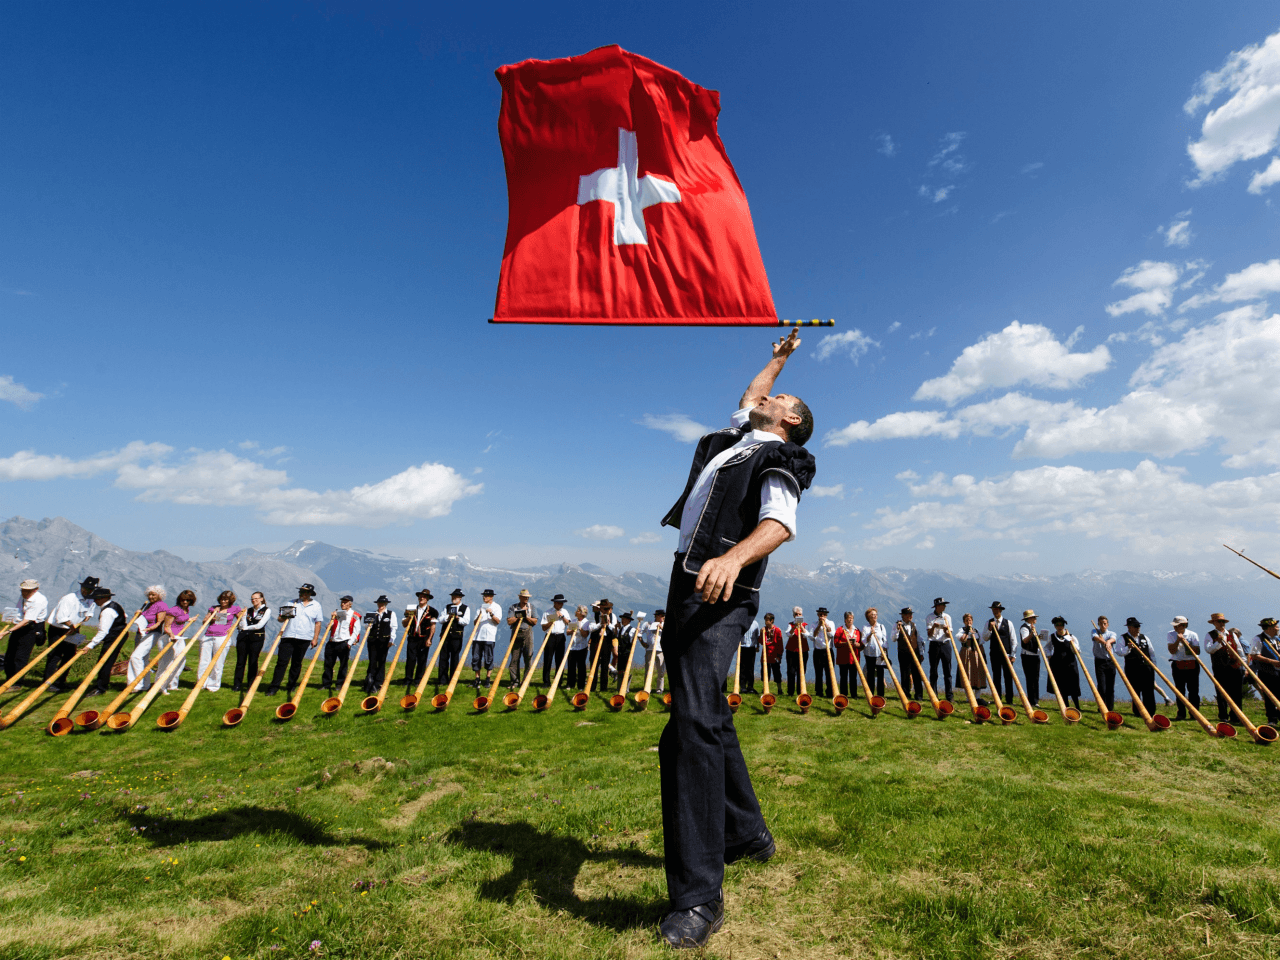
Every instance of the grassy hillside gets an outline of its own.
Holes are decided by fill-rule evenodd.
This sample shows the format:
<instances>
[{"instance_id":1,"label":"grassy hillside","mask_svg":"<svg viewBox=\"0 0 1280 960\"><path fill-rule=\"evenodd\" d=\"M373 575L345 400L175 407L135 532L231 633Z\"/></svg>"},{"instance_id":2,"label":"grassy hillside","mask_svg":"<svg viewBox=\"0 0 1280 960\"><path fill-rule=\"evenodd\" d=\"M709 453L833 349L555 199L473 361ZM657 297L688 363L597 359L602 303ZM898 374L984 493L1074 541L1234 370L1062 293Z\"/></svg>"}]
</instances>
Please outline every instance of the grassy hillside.
<instances>
[{"instance_id":1,"label":"grassy hillside","mask_svg":"<svg viewBox=\"0 0 1280 960\"><path fill-rule=\"evenodd\" d=\"M238 699L227 690L201 697L182 728L165 734L154 723L179 697L161 697L133 732L49 738L42 730L63 697L51 697L1 736L5 760L0 771L0 957L13 958L590 957L658 957L653 931L665 903L655 745L665 720L662 708L613 715L598 697L580 714L562 700L546 713L473 713L463 689L447 711L404 714L394 702L377 716L356 715L356 697L334 718L319 715L320 693L312 691L291 723L270 719L279 698L259 697L241 727L223 730L220 715ZM769 865L729 868L725 890L730 920L707 954L716 957L1131 957L1276 956L1280 926L1280 835L1275 814L1280 748L1211 739L1190 723L1157 735L1131 723L1109 734L1094 713L1077 726L975 726L960 718L906 720L895 706L872 721L859 706L836 718L824 703L802 717L790 704L764 716L753 699L738 713L738 729L780 854Z\"/></svg>"}]
</instances>

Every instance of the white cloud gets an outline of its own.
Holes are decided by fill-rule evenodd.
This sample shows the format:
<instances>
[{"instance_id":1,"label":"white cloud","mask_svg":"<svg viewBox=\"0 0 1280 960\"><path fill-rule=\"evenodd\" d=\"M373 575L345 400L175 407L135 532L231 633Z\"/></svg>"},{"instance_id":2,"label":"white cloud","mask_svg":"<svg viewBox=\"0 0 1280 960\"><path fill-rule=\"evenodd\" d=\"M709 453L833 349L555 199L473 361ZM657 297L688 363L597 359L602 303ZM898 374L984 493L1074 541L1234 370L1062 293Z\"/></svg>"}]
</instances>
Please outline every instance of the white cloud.
<instances>
[{"instance_id":1,"label":"white cloud","mask_svg":"<svg viewBox=\"0 0 1280 960\"><path fill-rule=\"evenodd\" d=\"M1248 192L1252 194L1259 195L1276 183L1280 181L1280 157L1273 157L1270 163L1265 169L1256 171L1249 183Z\"/></svg>"},{"instance_id":2,"label":"white cloud","mask_svg":"<svg viewBox=\"0 0 1280 960\"><path fill-rule=\"evenodd\" d=\"M952 175L956 175L968 171L969 165L958 152L962 143L967 136L965 131L947 133L942 139L938 150L929 162L928 167L933 168L937 167Z\"/></svg>"},{"instance_id":3,"label":"white cloud","mask_svg":"<svg viewBox=\"0 0 1280 960\"><path fill-rule=\"evenodd\" d=\"M1024 562L1038 559L1039 553L1035 551L1004 551L996 555L997 559L1019 562Z\"/></svg>"},{"instance_id":4,"label":"white cloud","mask_svg":"<svg viewBox=\"0 0 1280 960\"><path fill-rule=\"evenodd\" d=\"M611 525L597 524L574 531L577 536L592 540L610 540L622 537L626 533L623 528Z\"/></svg>"},{"instance_id":5,"label":"white cloud","mask_svg":"<svg viewBox=\"0 0 1280 960\"><path fill-rule=\"evenodd\" d=\"M838 526L828 526L830 527L823 528L821 532L823 534L840 533L844 532L842 528Z\"/></svg>"},{"instance_id":6,"label":"white cloud","mask_svg":"<svg viewBox=\"0 0 1280 960\"><path fill-rule=\"evenodd\" d=\"M897 151L897 146L890 135L886 133L880 133L873 136L872 140L877 143L877 152L887 157L894 157Z\"/></svg>"},{"instance_id":7,"label":"white cloud","mask_svg":"<svg viewBox=\"0 0 1280 960\"><path fill-rule=\"evenodd\" d=\"M909 340L915 340L925 338L931 338L936 333L937 327L935 326L926 331L916 331L909 336Z\"/></svg>"},{"instance_id":8,"label":"white cloud","mask_svg":"<svg viewBox=\"0 0 1280 960\"><path fill-rule=\"evenodd\" d=\"M809 495L819 498L834 498L843 499L844 493L843 483L830 486L811 485L808 491Z\"/></svg>"},{"instance_id":9,"label":"white cloud","mask_svg":"<svg viewBox=\"0 0 1280 960\"><path fill-rule=\"evenodd\" d=\"M915 544L915 548L924 550L933 549L937 545L933 536L926 536Z\"/></svg>"},{"instance_id":10,"label":"white cloud","mask_svg":"<svg viewBox=\"0 0 1280 960\"><path fill-rule=\"evenodd\" d=\"M1200 175L1189 185L1198 186L1221 176L1236 163L1261 157L1275 148L1280 129L1280 33L1275 33L1262 42L1231 53L1221 69L1203 74L1197 83L1196 91L1183 108L1192 117L1213 103L1221 93L1231 94L1226 100L1208 112L1203 121L1200 140L1188 144L1188 152Z\"/></svg>"},{"instance_id":11,"label":"white cloud","mask_svg":"<svg viewBox=\"0 0 1280 960\"><path fill-rule=\"evenodd\" d=\"M832 539L822 543L818 549L818 554L832 559L843 557L846 551L844 545L839 541Z\"/></svg>"},{"instance_id":12,"label":"white cloud","mask_svg":"<svg viewBox=\"0 0 1280 960\"><path fill-rule=\"evenodd\" d=\"M662 537L659 534L651 532L646 532L634 537L630 538L629 542L634 545L658 543L662 541Z\"/></svg>"},{"instance_id":13,"label":"white cloud","mask_svg":"<svg viewBox=\"0 0 1280 960\"><path fill-rule=\"evenodd\" d=\"M886 333L892 333L899 329L902 325L900 321L894 321L887 329Z\"/></svg>"},{"instance_id":14,"label":"white cloud","mask_svg":"<svg viewBox=\"0 0 1280 960\"><path fill-rule=\"evenodd\" d=\"M1111 356L1106 346L1100 344L1088 353L1071 353L1071 341L1064 344L1045 326L1014 321L1005 328L964 349L947 375L923 382L913 397L917 400L938 399L951 405L964 398L989 389L1010 387L1022 383L1053 389L1068 389L1090 375L1106 369L1111 364Z\"/></svg>"},{"instance_id":15,"label":"white cloud","mask_svg":"<svg viewBox=\"0 0 1280 960\"><path fill-rule=\"evenodd\" d=\"M820 361L825 360L838 353L847 353L856 365L859 358L867 353L871 347L880 347L879 342L872 339L858 328L840 333L826 335L819 343L814 353L815 359Z\"/></svg>"},{"instance_id":16,"label":"white cloud","mask_svg":"<svg viewBox=\"0 0 1280 960\"><path fill-rule=\"evenodd\" d=\"M655 415L645 414L639 423L645 427L669 433L676 439L682 442L690 443L695 442L707 433L711 432L711 428L701 424L682 414Z\"/></svg>"},{"instance_id":17,"label":"white cloud","mask_svg":"<svg viewBox=\"0 0 1280 960\"><path fill-rule=\"evenodd\" d=\"M0 375L0 400L11 402L23 409L30 409L39 400L43 398L43 394L32 391L23 385L16 382L12 376L6 375Z\"/></svg>"},{"instance_id":18,"label":"white cloud","mask_svg":"<svg viewBox=\"0 0 1280 960\"><path fill-rule=\"evenodd\" d=\"M1032 162L1022 167L1020 173L1027 175L1033 174L1045 166L1044 162Z\"/></svg>"},{"instance_id":19,"label":"white cloud","mask_svg":"<svg viewBox=\"0 0 1280 960\"><path fill-rule=\"evenodd\" d=\"M257 509L263 522L275 525L326 524L372 528L447 515L456 500L482 491L482 484L471 485L451 468L434 462L415 466L382 481L345 490L319 492L289 486L287 473L224 451L191 450L183 461L169 463L170 446L137 441L118 451L100 454L78 461L58 456L50 457L26 451L0 461L0 480L82 478L114 471L116 487L138 491L137 501L211 506L249 506Z\"/></svg>"},{"instance_id":20,"label":"white cloud","mask_svg":"<svg viewBox=\"0 0 1280 960\"><path fill-rule=\"evenodd\" d=\"M939 203L946 200L954 188L954 184L936 188L925 185L921 185L918 192L921 197L934 203Z\"/></svg>"},{"instance_id":21,"label":"white cloud","mask_svg":"<svg viewBox=\"0 0 1280 960\"><path fill-rule=\"evenodd\" d=\"M1166 227L1159 228L1158 231L1164 238L1165 247L1173 247L1184 248L1188 246L1193 238L1189 217L1192 211L1188 210L1177 214L1172 222Z\"/></svg>"},{"instance_id":22,"label":"white cloud","mask_svg":"<svg viewBox=\"0 0 1280 960\"><path fill-rule=\"evenodd\" d=\"M844 428L828 432L823 439L826 446L846 446L854 442L859 442L939 436L954 438L960 435L964 426L957 421L949 420L944 412L936 411L909 411L891 413L870 424L867 420L857 421Z\"/></svg>"},{"instance_id":23,"label":"white cloud","mask_svg":"<svg viewBox=\"0 0 1280 960\"><path fill-rule=\"evenodd\" d=\"M1127 286L1140 292L1125 299L1105 306L1106 312L1113 317L1141 310L1151 315L1159 315L1171 304L1173 291L1180 274L1180 269L1172 263L1146 260L1125 270L1112 286Z\"/></svg>"},{"instance_id":24,"label":"white cloud","mask_svg":"<svg viewBox=\"0 0 1280 960\"><path fill-rule=\"evenodd\" d=\"M1274 259L1270 261L1255 263L1236 273L1228 274L1220 284L1211 291L1198 294L1180 305L1180 310L1201 306L1215 301L1236 302L1258 300L1272 293L1280 292L1280 259Z\"/></svg>"}]
</instances>

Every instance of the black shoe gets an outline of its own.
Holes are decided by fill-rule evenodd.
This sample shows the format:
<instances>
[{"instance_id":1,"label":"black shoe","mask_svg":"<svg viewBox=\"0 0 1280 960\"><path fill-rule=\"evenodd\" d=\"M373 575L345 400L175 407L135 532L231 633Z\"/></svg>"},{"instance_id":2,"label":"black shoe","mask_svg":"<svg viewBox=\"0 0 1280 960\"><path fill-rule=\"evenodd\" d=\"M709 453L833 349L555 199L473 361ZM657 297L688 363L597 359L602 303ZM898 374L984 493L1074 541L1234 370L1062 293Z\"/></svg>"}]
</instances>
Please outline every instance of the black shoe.
<instances>
[{"instance_id":1,"label":"black shoe","mask_svg":"<svg viewBox=\"0 0 1280 960\"><path fill-rule=\"evenodd\" d=\"M691 949L705 946L712 934L720 930L724 920L723 895L716 900L685 910L671 912L664 917L660 924L660 933L663 940L670 946L676 949Z\"/></svg>"},{"instance_id":2,"label":"black shoe","mask_svg":"<svg viewBox=\"0 0 1280 960\"><path fill-rule=\"evenodd\" d=\"M269 696L274 696L278 695L279 691L278 687L271 686L267 689L266 694Z\"/></svg>"},{"instance_id":3,"label":"black shoe","mask_svg":"<svg viewBox=\"0 0 1280 960\"><path fill-rule=\"evenodd\" d=\"M108 691L104 689L95 689L97 688L91 690L86 693L86 697L93 697L105 695Z\"/></svg>"},{"instance_id":4,"label":"black shoe","mask_svg":"<svg viewBox=\"0 0 1280 960\"><path fill-rule=\"evenodd\" d=\"M759 863L764 863L773 857L776 851L775 841L769 830L765 828L758 836L749 841L726 848L724 854L724 863L728 865L744 859L749 859Z\"/></svg>"}]
</instances>

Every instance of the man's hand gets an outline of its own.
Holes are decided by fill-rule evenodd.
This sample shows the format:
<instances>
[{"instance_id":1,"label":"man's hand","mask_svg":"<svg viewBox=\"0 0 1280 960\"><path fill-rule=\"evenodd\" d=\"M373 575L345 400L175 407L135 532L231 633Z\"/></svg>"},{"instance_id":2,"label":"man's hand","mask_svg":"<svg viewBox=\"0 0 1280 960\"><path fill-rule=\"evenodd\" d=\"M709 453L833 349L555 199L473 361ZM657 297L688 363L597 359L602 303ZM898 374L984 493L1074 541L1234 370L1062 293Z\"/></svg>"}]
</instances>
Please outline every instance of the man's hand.
<instances>
[{"instance_id":1,"label":"man's hand","mask_svg":"<svg viewBox=\"0 0 1280 960\"><path fill-rule=\"evenodd\" d=\"M800 346L801 341L798 335L798 328L792 328L788 336L777 343L772 345L772 354L775 359L786 359Z\"/></svg>"},{"instance_id":2,"label":"man's hand","mask_svg":"<svg viewBox=\"0 0 1280 960\"><path fill-rule=\"evenodd\" d=\"M731 553L704 562L695 581L695 590L701 593L702 602L714 603L720 600L726 601L730 599L735 581L741 570L743 563L732 559Z\"/></svg>"}]
</instances>

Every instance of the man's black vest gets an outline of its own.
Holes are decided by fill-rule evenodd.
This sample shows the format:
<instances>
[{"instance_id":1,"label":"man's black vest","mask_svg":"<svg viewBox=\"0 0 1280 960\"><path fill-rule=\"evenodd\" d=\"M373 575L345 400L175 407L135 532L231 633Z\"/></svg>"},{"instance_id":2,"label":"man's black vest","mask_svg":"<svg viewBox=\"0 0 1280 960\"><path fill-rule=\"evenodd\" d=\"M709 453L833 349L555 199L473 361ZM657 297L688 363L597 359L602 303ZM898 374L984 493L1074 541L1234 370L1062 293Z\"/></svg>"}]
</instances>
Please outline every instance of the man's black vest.
<instances>
[{"instance_id":1,"label":"man's black vest","mask_svg":"<svg viewBox=\"0 0 1280 960\"><path fill-rule=\"evenodd\" d=\"M430 634L434 623L439 618L439 612L428 604L425 615L418 619L418 608L413 611L409 626L410 636L420 642L425 642Z\"/></svg>"},{"instance_id":2,"label":"man's black vest","mask_svg":"<svg viewBox=\"0 0 1280 960\"><path fill-rule=\"evenodd\" d=\"M374 619L369 629L367 643L390 643L392 626L394 619L394 615L390 609L378 611L374 614Z\"/></svg>"},{"instance_id":3,"label":"man's black vest","mask_svg":"<svg viewBox=\"0 0 1280 960\"><path fill-rule=\"evenodd\" d=\"M810 486L816 471L815 458L803 447L790 442L762 442L744 446L720 466L711 482L707 501L695 527L690 545L682 563L685 572L696 576L706 560L721 556L752 532L759 524L761 490L765 479L772 473L790 480L799 495ZM679 529L686 502L705 465L744 437L745 430L727 428L704 436L699 441L684 492L662 520L661 524ZM766 557L742 568L734 586L755 592L760 587L767 565Z\"/></svg>"},{"instance_id":4,"label":"man's black vest","mask_svg":"<svg viewBox=\"0 0 1280 960\"><path fill-rule=\"evenodd\" d=\"M1233 669L1238 672L1242 672L1238 663L1232 656L1225 647L1221 647L1210 654L1210 658L1214 674L1224 674ZM1215 629L1208 632L1206 636L1206 641L1211 639L1218 643L1226 639L1225 636L1219 636L1219 632Z\"/></svg>"},{"instance_id":5,"label":"man's black vest","mask_svg":"<svg viewBox=\"0 0 1280 960\"><path fill-rule=\"evenodd\" d=\"M120 604L112 600L105 604L102 609L112 609L116 614L115 618L102 641L105 646L109 646L123 631L129 619ZM101 612L98 617L101 618Z\"/></svg>"},{"instance_id":6,"label":"man's black vest","mask_svg":"<svg viewBox=\"0 0 1280 960\"><path fill-rule=\"evenodd\" d=\"M445 607L444 618L447 624L450 618L454 618L447 634L443 639L463 639L464 629L461 619L466 614L468 607L464 604L450 604Z\"/></svg>"}]
</instances>

